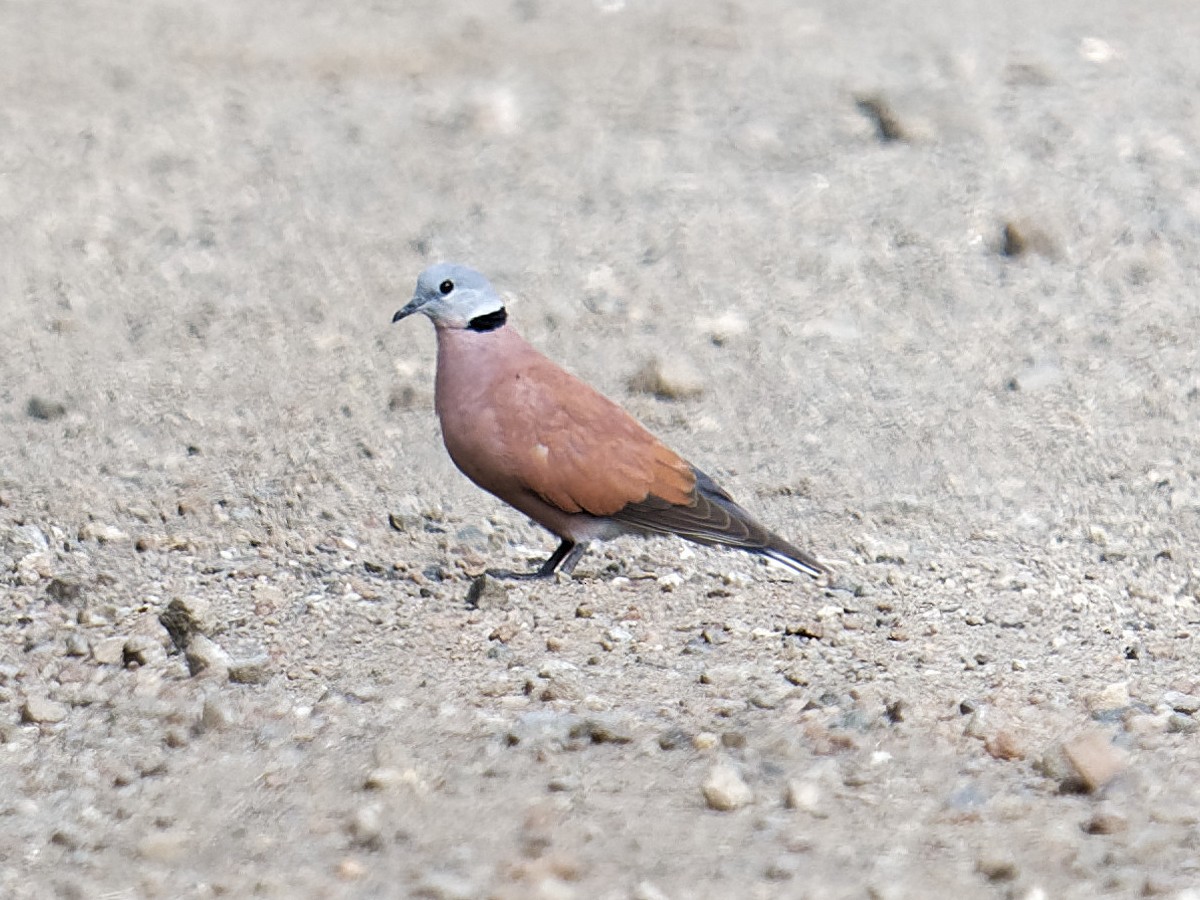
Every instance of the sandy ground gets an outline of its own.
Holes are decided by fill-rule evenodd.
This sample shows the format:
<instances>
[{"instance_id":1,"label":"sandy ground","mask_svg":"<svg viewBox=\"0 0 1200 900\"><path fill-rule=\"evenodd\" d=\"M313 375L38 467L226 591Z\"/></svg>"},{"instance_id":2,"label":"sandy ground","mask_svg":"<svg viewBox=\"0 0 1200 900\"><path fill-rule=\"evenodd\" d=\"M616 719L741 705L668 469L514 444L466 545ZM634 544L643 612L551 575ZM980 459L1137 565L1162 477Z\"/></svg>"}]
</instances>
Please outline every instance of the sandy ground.
<instances>
[{"instance_id":1,"label":"sandy ground","mask_svg":"<svg viewBox=\"0 0 1200 900\"><path fill-rule=\"evenodd\" d=\"M921 898L1200 897L1200 468L1196 456L1200 311L1200 19L1193 2L705 2L314 3L16 2L0 3L0 893L3 898ZM622 403L767 521L832 564L838 577L817 585L743 555L624 539L589 555L571 581L471 586L484 566L531 567L554 541L458 476L441 448L432 407L433 332L424 321L388 324L426 263L464 261L490 274L526 337ZM701 391L676 400L636 392L628 380L649 360Z\"/></svg>"}]
</instances>

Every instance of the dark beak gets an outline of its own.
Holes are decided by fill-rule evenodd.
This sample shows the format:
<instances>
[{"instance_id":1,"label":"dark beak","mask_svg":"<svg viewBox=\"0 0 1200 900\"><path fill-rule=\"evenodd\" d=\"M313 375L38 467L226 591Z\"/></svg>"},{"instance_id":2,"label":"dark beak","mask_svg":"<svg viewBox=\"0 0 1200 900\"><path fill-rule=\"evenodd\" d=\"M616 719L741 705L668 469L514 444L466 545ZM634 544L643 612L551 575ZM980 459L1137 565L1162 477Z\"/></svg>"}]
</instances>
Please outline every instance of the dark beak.
<instances>
[{"instance_id":1,"label":"dark beak","mask_svg":"<svg viewBox=\"0 0 1200 900\"><path fill-rule=\"evenodd\" d=\"M395 313L392 319L393 324L398 322L412 314L418 311L423 304L419 298L414 297L409 303Z\"/></svg>"}]
</instances>

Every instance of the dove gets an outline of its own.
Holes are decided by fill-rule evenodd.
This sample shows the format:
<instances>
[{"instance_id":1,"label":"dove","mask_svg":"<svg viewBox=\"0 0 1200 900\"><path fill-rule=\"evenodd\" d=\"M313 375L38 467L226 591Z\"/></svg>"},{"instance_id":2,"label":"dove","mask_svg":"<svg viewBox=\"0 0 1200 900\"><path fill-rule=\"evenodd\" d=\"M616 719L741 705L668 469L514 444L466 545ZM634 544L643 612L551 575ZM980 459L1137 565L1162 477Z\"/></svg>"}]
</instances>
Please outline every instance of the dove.
<instances>
[{"instance_id":1,"label":"dove","mask_svg":"<svg viewBox=\"0 0 1200 900\"><path fill-rule=\"evenodd\" d=\"M482 274L460 265L441 262L420 273L413 298L392 319L394 324L420 312L435 325L437 344L435 405L446 449L454 463L470 480L557 536L562 542L542 566L524 577L548 577L559 571L570 576L591 543L625 535L674 535L699 544L730 547L769 558L798 573L818 578L829 571L818 560L760 524L709 476L667 447L625 410L533 348L509 323L504 301Z\"/></svg>"}]
</instances>

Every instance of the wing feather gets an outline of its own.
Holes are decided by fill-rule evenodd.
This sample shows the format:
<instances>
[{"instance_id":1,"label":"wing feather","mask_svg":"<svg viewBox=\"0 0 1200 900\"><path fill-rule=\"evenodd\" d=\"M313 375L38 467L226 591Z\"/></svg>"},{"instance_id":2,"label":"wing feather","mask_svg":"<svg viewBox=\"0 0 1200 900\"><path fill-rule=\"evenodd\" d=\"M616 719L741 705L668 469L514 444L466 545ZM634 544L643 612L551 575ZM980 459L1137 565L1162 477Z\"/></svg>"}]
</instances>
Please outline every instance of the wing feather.
<instances>
[{"instance_id":1,"label":"wing feather","mask_svg":"<svg viewBox=\"0 0 1200 900\"><path fill-rule=\"evenodd\" d=\"M761 524L705 473L693 467L696 483L691 502L687 504L673 504L653 495L642 501L631 503L611 516L634 527L653 532L680 536L698 543L728 546L767 555L815 577L827 571L822 564Z\"/></svg>"},{"instance_id":2,"label":"wing feather","mask_svg":"<svg viewBox=\"0 0 1200 900\"><path fill-rule=\"evenodd\" d=\"M568 513L585 512L598 516L610 516L628 505L655 496L674 503L689 503L696 483L691 466L662 443L618 405L540 355L495 388L506 395L494 398L495 407L515 411L501 430L505 450L518 481L547 502Z\"/></svg>"}]
</instances>

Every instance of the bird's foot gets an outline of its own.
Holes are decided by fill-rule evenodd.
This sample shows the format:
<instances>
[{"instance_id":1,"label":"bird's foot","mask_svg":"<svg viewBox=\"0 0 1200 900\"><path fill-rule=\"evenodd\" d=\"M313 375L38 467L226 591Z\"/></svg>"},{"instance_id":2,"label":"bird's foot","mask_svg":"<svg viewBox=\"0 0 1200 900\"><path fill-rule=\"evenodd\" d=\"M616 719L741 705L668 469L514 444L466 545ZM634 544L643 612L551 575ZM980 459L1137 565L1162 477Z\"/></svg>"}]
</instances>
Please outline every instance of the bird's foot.
<instances>
[{"instance_id":1,"label":"bird's foot","mask_svg":"<svg viewBox=\"0 0 1200 900\"><path fill-rule=\"evenodd\" d=\"M553 578L558 572L565 576L570 576L588 547L588 541L577 542L565 539L540 568L533 572L515 572L505 569L489 569L486 574L494 578L503 579L532 580Z\"/></svg>"}]
</instances>

